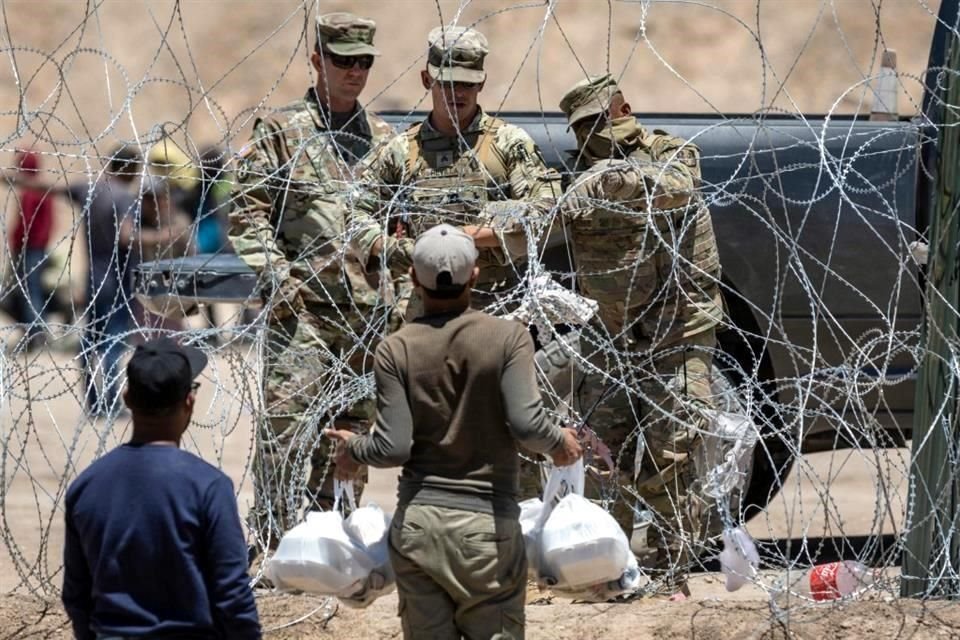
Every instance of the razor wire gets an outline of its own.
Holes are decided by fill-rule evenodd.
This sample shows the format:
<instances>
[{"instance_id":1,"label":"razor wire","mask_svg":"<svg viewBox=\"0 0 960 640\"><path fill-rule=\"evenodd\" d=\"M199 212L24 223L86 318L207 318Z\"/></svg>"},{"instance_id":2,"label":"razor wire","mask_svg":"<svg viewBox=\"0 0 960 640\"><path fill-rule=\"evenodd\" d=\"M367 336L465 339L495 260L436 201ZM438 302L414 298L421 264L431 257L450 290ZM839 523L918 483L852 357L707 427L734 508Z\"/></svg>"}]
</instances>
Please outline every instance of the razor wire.
<instances>
[{"instance_id":1,"label":"razor wire","mask_svg":"<svg viewBox=\"0 0 960 640\"><path fill-rule=\"evenodd\" d=\"M487 69L508 82L502 96L480 96L496 112L522 93L541 115L554 110L543 66L546 33L556 31L578 67L565 70L561 91L589 72L611 71L629 93L638 75L628 64L641 54L695 94L708 122L676 120L694 132L686 138L705 149L721 136L736 142L736 155L703 153L701 196L721 234L734 228L718 221L739 216L765 250L753 255L720 255L733 266L720 284L727 304L713 358L714 410L732 420L731 432L703 431L695 493L709 497L713 527L707 536L672 530L695 545L697 558L675 571L715 570L724 532L740 525L757 541L762 566L747 578L778 614L786 607L813 604L792 581L825 558L859 560L876 569L873 582L856 597L896 596L905 522L921 520L907 511L910 469L909 420L887 402L908 388L925 353L919 324L926 260L919 256L927 239L910 211L915 178L931 170L917 159L920 145L936 143L938 125L923 114L911 121L862 126L876 97L876 60L893 25L882 24L883 2L862 2L874 22L872 50L865 65L843 30L836 1L813 3L818 21L831 14L845 54L862 77L832 96L825 117L806 117L788 81L814 40L814 29L786 70L767 59L760 1L752 4L754 16L738 15L727 3L610 2L588 25L606 52L600 69L574 46L563 2L504 3L492 10L481 3L414 3L424 26L408 36L422 40L432 26L454 22L486 31L494 51L506 37L503 17L527 29L510 41L522 51L515 68ZM114 17L106 2L90 2L76 28L48 48L17 44L13 20L4 6L5 39L0 49L20 92L18 106L0 112L12 125L0 134L0 153L10 157L28 147L41 161L37 188L63 212L65 187L83 185L40 263L10 254L7 229L1 299L41 318L6 322L0 329L7 348L0 356L0 531L13 580L7 588L51 595L59 590L63 499L68 484L87 464L130 436L129 417L116 393L94 412L86 405L87 392L122 383L123 369L104 362L104 354L161 333L201 347L211 356L198 411L182 445L232 473L243 513L274 480L257 476L254 460L271 435L264 427L263 367L271 337L266 317L275 301L255 294L211 324L208 303L173 294L149 304L120 289L109 312L130 315L131 326L112 334L88 331L95 310L84 253L93 241L88 223L114 147L124 145L146 157L160 145L173 145L186 161L145 162L127 188L132 199L114 230L112 264L195 255L199 222L187 211L158 213L160 201L190 190L222 199L206 215L225 217L237 205L232 174L255 119L298 94L281 95L285 80L313 82L303 54L313 49L312 16L329 9L324 2L287 2L272 22L232 45L248 52L219 79L203 81L205 58L193 49L189 3L133 3L159 39L137 53L142 74L106 45L101 21ZM506 212L525 232L529 259L516 265L512 285L485 308L493 314L518 316L537 329L537 340L569 361L568 381L587 379L633 399L635 427L613 460L633 460L644 445L644 419L656 410L641 381L653 375L620 340L582 310L590 302L565 296L583 273L546 266L542 239L559 235L570 252L563 216L564 195L545 219L531 223L522 210ZM731 116L679 70L676 53L656 43L657 20L666 5L742 29L759 49L759 101ZM351 352L328 354L328 374L288 445L287 507L300 513L312 453L333 417L375 391L369 369L348 364L368 357L387 332L392 310L385 304L369 317L355 307L331 320L353 343ZM246 95L240 107L218 103L215 89L292 29L296 40L279 46L268 72L276 78L263 95ZM109 117L98 131L67 78L84 55L100 59L111 102ZM425 51L393 65L398 74L372 100L403 95L403 124L415 123L430 106L429 91L400 89L400 76L424 67ZM133 108L137 97L159 89L185 103L179 119L145 123ZM525 118L523 126L553 147L566 182L575 185L578 177L563 152L573 139L543 118ZM852 523L844 515L838 478L854 466L872 513ZM625 503L640 524L648 512L634 485L619 478L599 496L608 510ZM559 419L591 420L542 370L541 392ZM615 10L637 22L622 61L613 56ZM24 183L15 163L6 163L8 225L14 221ZM349 227L321 263L324 270L354 259ZM878 265L889 264L882 298L858 285ZM896 71L901 95L925 84L920 70ZM274 174L288 195L312 193L312 185ZM216 145L214 177L203 178L202 145ZM42 310L29 303L36 271L43 271ZM169 291L187 274L175 271L152 274ZM33 55L45 61L32 75L21 74L19 60ZM935 23L936 6L918 0L910 5ZM250 528L250 545L267 555L270 543ZM960 369L953 351L941 355L955 378ZM521 70L534 64L536 85L524 86ZM173 76L160 72L161 53L175 61ZM853 247L842 242L850 225L862 233ZM939 85L958 69L932 69ZM773 284L759 296L749 287L760 280ZM958 452L949 450L943 463L955 471ZM175 228L160 244L143 238ZM112 282L90 282L95 298ZM663 578L653 576L643 590L657 591ZM334 185L343 194L356 187L356 180ZM383 205L398 211L407 204L397 198ZM837 218L825 224L822 213L828 206ZM570 324L578 325L575 340L565 336ZM439 208L429 214L449 219L451 213ZM843 106L854 108L857 118L843 116ZM677 260L666 277L679 279ZM42 99L29 98L39 82ZM674 526L657 517L654 527ZM945 541L960 534L943 530Z\"/></svg>"}]
</instances>

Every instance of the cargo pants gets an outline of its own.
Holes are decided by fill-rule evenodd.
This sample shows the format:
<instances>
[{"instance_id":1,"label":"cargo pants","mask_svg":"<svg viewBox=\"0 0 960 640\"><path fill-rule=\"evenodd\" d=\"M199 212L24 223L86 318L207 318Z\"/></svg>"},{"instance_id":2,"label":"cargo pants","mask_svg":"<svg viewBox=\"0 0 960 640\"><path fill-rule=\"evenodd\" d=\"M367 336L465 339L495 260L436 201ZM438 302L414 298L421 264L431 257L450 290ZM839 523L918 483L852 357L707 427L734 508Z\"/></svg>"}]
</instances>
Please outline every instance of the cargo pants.
<instances>
[{"instance_id":1,"label":"cargo pants","mask_svg":"<svg viewBox=\"0 0 960 640\"><path fill-rule=\"evenodd\" d=\"M587 422L609 448L617 468L613 474L596 458L587 469L587 496L612 505L612 512L629 537L633 530L636 508L641 508L633 492L640 497L652 513L653 520L645 525L646 532L638 531L632 542L642 566L656 570L685 565L700 551L709 504L702 495L695 465L695 453L709 424L702 410L713 408L710 378L716 338L714 328L647 353L637 353L620 363L625 370L615 371L617 365L607 360L604 354L590 358L590 362L628 385L630 390L608 386L599 374L587 374L573 394L578 414L582 415L598 402Z\"/></svg>"},{"instance_id":2,"label":"cargo pants","mask_svg":"<svg viewBox=\"0 0 960 640\"><path fill-rule=\"evenodd\" d=\"M344 330L346 314L356 315L357 311L324 306L312 306L295 316L269 323L266 328L263 383L264 407L258 419L253 469L255 503L250 515L251 524L262 546L275 549L282 534L300 521L304 495L303 468L309 459L310 470L306 483L307 510L329 510L334 502L334 468L329 440L321 436L322 429L332 427L363 433L368 431L375 415L375 401L371 396L347 405L342 398L357 389L363 371L372 365L373 345L378 337L364 335L362 330ZM365 483L365 477L353 481L358 502Z\"/></svg>"},{"instance_id":3,"label":"cargo pants","mask_svg":"<svg viewBox=\"0 0 960 640\"><path fill-rule=\"evenodd\" d=\"M390 560L395 572L399 599L399 614L405 640L490 640L522 640L524 636L527 564L523 538L517 517L508 517L437 506L410 504L398 508L392 521L389 543Z\"/></svg>"}]
</instances>

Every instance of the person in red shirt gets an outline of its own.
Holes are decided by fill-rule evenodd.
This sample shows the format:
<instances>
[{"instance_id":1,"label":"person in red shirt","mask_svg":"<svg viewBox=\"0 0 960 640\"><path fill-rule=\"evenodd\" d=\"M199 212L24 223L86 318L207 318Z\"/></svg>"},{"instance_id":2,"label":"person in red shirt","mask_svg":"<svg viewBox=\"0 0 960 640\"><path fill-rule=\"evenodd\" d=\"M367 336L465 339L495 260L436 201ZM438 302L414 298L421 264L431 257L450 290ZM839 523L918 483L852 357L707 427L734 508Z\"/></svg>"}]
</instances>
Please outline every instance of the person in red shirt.
<instances>
[{"instance_id":1,"label":"person in red shirt","mask_svg":"<svg viewBox=\"0 0 960 640\"><path fill-rule=\"evenodd\" d=\"M34 347L37 343L36 337L43 334L43 312L45 305L45 297L42 284L42 276L47 257L47 247L51 237L53 222L53 194L42 185L39 174L40 160L36 153L21 150L17 155L20 216L10 236L11 252L17 266L17 288L21 293L17 321L25 325L27 343Z\"/></svg>"}]
</instances>

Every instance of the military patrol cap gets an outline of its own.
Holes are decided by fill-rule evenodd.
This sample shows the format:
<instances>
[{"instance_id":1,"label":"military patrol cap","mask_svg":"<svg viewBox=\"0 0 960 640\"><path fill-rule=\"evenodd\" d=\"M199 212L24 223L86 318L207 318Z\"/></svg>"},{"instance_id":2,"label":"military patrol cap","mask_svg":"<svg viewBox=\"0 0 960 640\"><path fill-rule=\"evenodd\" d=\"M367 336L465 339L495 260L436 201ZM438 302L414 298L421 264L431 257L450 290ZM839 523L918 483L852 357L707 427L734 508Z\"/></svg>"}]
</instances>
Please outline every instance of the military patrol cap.
<instances>
[{"instance_id":1,"label":"military patrol cap","mask_svg":"<svg viewBox=\"0 0 960 640\"><path fill-rule=\"evenodd\" d=\"M450 26L433 28L428 36L429 48L427 70L433 79L448 82L482 83L485 79L484 59L489 51L487 40L483 34L471 28L463 27Z\"/></svg>"},{"instance_id":2,"label":"military patrol cap","mask_svg":"<svg viewBox=\"0 0 960 640\"><path fill-rule=\"evenodd\" d=\"M372 45L376 29L376 22L345 12L337 12L317 16L317 23L318 44L335 54L347 56L380 55L379 51Z\"/></svg>"},{"instance_id":3,"label":"military patrol cap","mask_svg":"<svg viewBox=\"0 0 960 640\"><path fill-rule=\"evenodd\" d=\"M412 261L417 279L421 286L429 290L441 290L445 288L460 287L467 284L473 272L478 255L474 239L461 229L447 224L439 224L429 229L417 238L412 255ZM448 273L450 277L447 283L439 282L442 273Z\"/></svg>"},{"instance_id":4,"label":"military patrol cap","mask_svg":"<svg viewBox=\"0 0 960 640\"><path fill-rule=\"evenodd\" d=\"M559 105L561 109L567 117L570 126L588 117L603 113L608 109L612 98L621 91L612 75L607 75L589 77L575 84L562 98Z\"/></svg>"}]
</instances>

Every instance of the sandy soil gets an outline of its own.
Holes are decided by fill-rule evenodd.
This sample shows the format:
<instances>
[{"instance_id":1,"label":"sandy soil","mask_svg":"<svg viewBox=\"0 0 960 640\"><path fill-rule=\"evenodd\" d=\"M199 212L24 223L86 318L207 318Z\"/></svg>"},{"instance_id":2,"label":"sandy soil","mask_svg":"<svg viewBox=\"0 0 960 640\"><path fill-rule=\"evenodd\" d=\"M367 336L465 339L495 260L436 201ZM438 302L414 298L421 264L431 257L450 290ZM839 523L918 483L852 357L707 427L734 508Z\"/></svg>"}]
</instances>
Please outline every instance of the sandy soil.
<instances>
[{"instance_id":1,"label":"sandy soil","mask_svg":"<svg viewBox=\"0 0 960 640\"><path fill-rule=\"evenodd\" d=\"M611 640L684 637L711 639L729 638L741 640L746 638L814 640L824 638L849 639L874 638L878 640L942 638L955 637L960 626L960 606L942 603L898 602L863 602L813 607L774 617L766 603L755 601L727 602L709 599L682 603L670 603L659 600L638 601L627 604L573 605L558 601L527 607L527 638L531 640L582 640L592 638ZM397 604L393 596L382 598L365 610L352 610L319 598L300 596L267 596L257 601L267 638L293 640L298 639L383 640L402 637L395 614ZM67 618L55 604L25 596L0 596L0 639L50 639L71 637Z\"/></svg>"}]
</instances>

